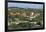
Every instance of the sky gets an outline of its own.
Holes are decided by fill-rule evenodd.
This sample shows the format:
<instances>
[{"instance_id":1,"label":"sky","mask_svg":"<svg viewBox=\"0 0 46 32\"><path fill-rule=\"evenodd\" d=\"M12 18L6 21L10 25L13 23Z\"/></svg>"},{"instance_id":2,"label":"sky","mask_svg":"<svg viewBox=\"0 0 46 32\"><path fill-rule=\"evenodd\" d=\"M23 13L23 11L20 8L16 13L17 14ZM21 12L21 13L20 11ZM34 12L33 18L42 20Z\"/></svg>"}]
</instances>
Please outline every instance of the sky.
<instances>
[{"instance_id":1,"label":"sky","mask_svg":"<svg viewBox=\"0 0 46 32\"><path fill-rule=\"evenodd\" d=\"M8 2L8 7L16 7L27 8L31 8L42 9L43 8L43 4L33 4L29 3L31 4L27 3L18 3Z\"/></svg>"}]
</instances>

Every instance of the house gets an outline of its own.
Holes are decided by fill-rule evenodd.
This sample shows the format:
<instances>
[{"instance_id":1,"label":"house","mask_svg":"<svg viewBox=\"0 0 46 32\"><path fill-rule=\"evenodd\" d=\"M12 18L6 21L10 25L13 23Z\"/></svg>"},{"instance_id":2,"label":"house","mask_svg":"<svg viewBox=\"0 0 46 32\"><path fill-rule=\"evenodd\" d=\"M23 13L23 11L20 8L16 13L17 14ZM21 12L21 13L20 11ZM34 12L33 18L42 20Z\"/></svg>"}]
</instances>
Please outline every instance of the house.
<instances>
[{"instance_id":1,"label":"house","mask_svg":"<svg viewBox=\"0 0 46 32\"><path fill-rule=\"evenodd\" d=\"M34 12L32 12L31 11L30 16L34 16Z\"/></svg>"},{"instance_id":2,"label":"house","mask_svg":"<svg viewBox=\"0 0 46 32\"><path fill-rule=\"evenodd\" d=\"M32 24L37 24L37 22L29 22Z\"/></svg>"}]
</instances>

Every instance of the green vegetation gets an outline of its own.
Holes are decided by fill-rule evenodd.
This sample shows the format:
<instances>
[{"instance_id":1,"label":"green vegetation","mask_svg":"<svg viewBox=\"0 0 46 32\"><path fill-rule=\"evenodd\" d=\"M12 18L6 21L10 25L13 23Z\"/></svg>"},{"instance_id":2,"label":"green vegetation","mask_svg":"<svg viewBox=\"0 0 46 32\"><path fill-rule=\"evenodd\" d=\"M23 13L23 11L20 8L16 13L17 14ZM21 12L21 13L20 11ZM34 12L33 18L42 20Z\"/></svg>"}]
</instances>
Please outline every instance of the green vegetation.
<instances>
[{"instance_id":1,"label":"green vegetation","mask_svg":"<svg viewBox=\"0 0 46 32\"><path fill-rule=\"evenodd\" d=\"M43 22L43 10L42 9L38 9L26 8L28 9L24 8L14 7L9 7L8 10L8 16L9 14L8 19L9 17L8 22L11 24L7 26L10 27L17 29L16 28L20 29L18 28L22 27L22 29L26 28L30 28L34 25L42 25L41 22ZM33 16L32 14L33 12ZM11 13L13 14L10 14ZM10 21L10 19L11 19L11 20ZM15 23L12 23L13 22ZM36 23L35 24L35 22L36 22Z\"/></svg>"}]
</instances>

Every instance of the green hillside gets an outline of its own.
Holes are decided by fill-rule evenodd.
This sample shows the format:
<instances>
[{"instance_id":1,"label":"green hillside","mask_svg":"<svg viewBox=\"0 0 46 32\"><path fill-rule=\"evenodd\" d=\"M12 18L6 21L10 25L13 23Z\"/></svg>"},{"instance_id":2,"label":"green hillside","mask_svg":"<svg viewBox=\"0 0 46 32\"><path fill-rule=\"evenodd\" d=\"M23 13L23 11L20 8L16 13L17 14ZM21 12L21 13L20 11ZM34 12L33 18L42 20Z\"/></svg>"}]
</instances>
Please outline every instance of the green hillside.
<instances>
[{"instance_id":1,"label":"green hillside","mask_svg":"<svg viewBox=\"0 0 46 32\"><path fill-rule=\"evenodd\" d=\"M13 28L16 29L26 29L34 27L32 26L37 26L35 27L34 28L38 27L36 28L41 28L39 27L43 26L43 9L38 9L26 8L14 7L9 7L8 10L8 27L11 27L13 30ZM7 28L9 29L11 28Z\"/></svg>"}]
</instances>

